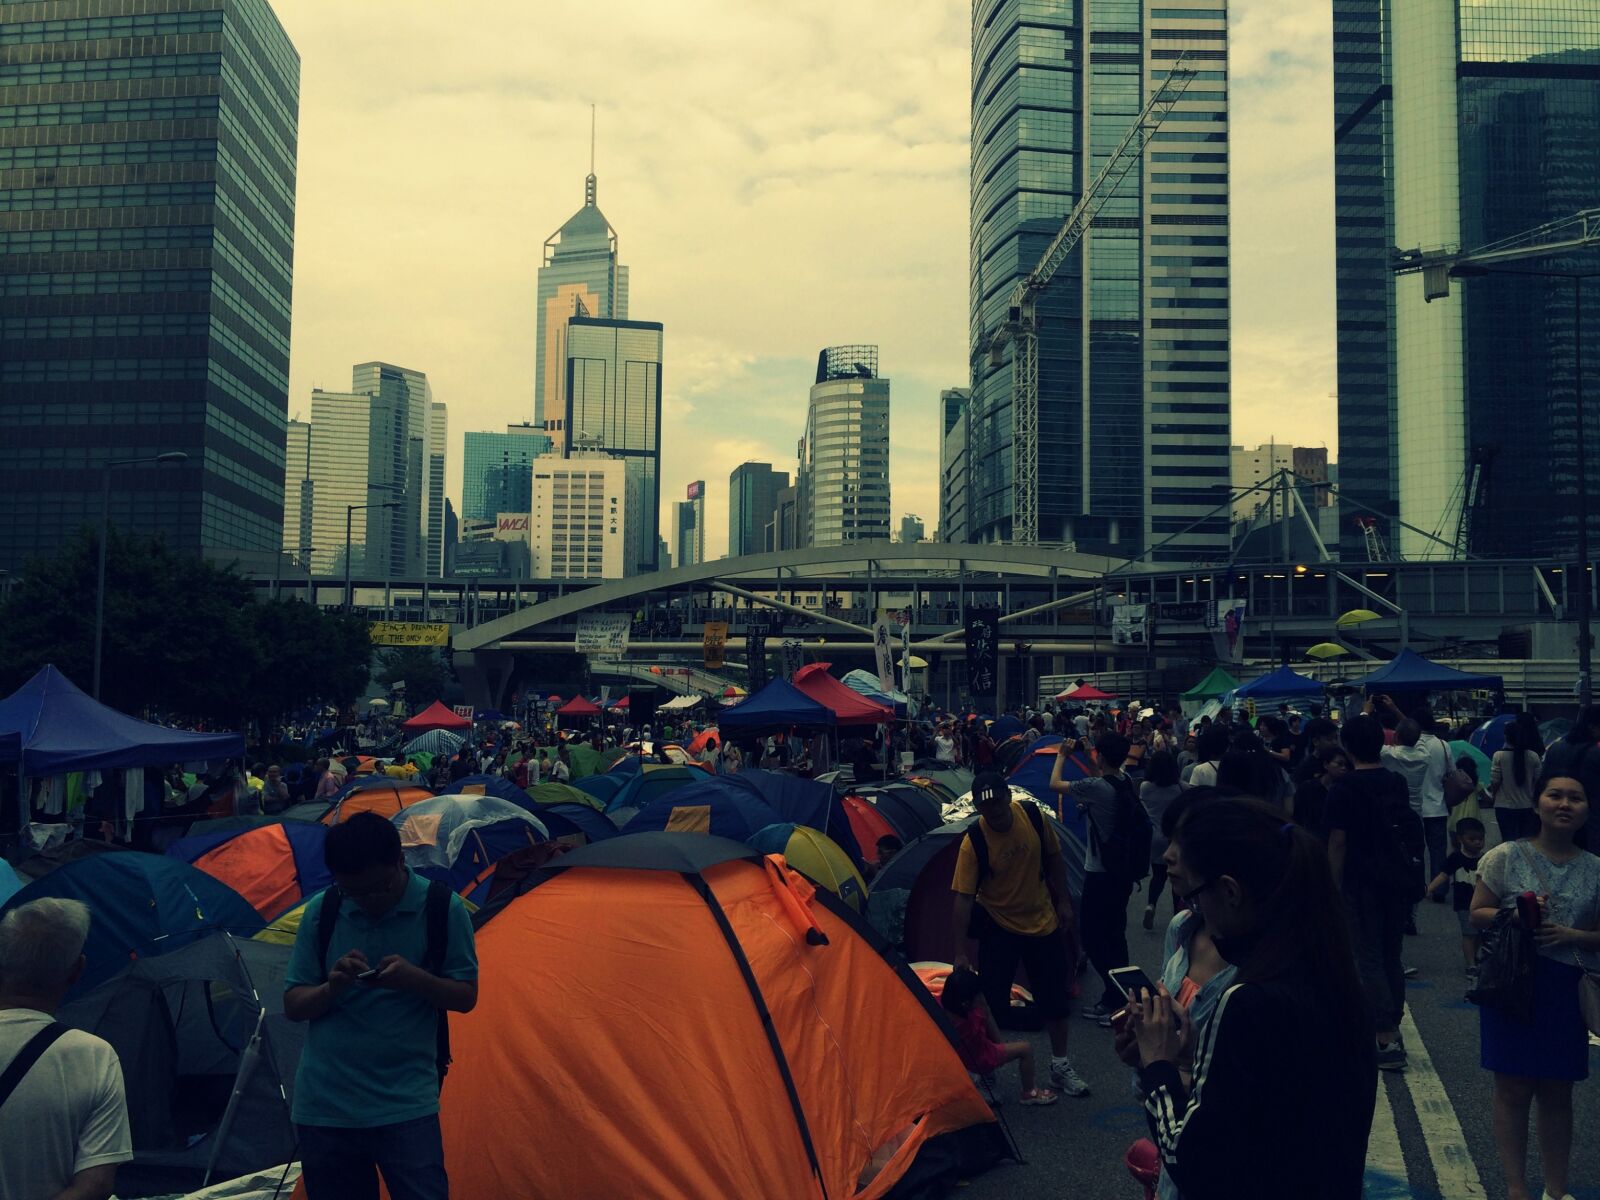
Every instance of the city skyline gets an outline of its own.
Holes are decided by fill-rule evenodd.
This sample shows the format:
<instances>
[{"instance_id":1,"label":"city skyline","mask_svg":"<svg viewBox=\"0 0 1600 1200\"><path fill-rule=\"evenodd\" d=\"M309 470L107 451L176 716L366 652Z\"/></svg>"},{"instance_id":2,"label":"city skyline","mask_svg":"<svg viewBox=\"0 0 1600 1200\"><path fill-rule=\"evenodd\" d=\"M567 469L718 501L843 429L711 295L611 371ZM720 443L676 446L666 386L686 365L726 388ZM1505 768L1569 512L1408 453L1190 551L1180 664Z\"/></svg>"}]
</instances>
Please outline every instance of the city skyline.
<instances>
[{"instance_id":1,"label":"city skyline","mask_svg":"<svg viewBox=\"0 0 1600 1200\"><path fill-rule=\"evenodd\" d=\"M817 345L874 340L895 365L893 489L898 509L936 513L938 392L965 384L970 5L951 2L907 12L834 6L788 15L701 4L688 14L621 5L622 46L591 44L575 15L546 13L532 42L506 33L532 21L521 6L496 6L443 48L434 22L417 6L282 0L276 8L303 55L301 186L291 413L315 385L339 388L350 361L381 357L416 364L453 403L448 493L460 507L460 433L528 419L533 397L532 285L544 239L580 205L589 161L589 101L599 101L596 173L634 278L630 308L672 328L664 374L663 494L678 495L692 478L709 478L707 555L724 551L728 472L747 459L791 470ZM1321 5L1297 13L1252 0L1231 5L1235 443L1287 437L1334 446L1331 16ZM429 168L389 195L358 184L399 147ZM411 63L415 85L402 93L375 87L361 64ZM592 81L605 54L641 64L598 97ZM767 45L760 65L729 65L731 45ZM710 44L689 35L694 28L720 31ZM816 103L792 105L799 82ZM763 403L763 420L748 421L751 400ZM716 98L743 95L736 110Z\"/></svg>"}]
</instances>

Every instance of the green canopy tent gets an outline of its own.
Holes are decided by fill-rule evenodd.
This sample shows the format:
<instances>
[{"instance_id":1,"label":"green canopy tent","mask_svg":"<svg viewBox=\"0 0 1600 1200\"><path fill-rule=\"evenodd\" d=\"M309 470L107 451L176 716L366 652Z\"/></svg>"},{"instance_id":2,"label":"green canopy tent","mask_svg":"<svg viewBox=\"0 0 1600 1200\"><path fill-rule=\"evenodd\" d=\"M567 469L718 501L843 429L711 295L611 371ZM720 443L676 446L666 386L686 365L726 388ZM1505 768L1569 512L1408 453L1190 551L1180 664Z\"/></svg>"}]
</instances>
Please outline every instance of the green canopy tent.
<instances>
[{"instance_id":1,"label":"green canopy tent","mask_svg":"<svg viewBox=\"0 0 1600 1200\"><path fill-rule=\"evenodd\" d=\"M1200 702L1218 698L1239 687L1239 681L1221 667L1216 667L1202 680L1180 695L1180 700L1187 702Z\"/></svg>"}]
</instances>

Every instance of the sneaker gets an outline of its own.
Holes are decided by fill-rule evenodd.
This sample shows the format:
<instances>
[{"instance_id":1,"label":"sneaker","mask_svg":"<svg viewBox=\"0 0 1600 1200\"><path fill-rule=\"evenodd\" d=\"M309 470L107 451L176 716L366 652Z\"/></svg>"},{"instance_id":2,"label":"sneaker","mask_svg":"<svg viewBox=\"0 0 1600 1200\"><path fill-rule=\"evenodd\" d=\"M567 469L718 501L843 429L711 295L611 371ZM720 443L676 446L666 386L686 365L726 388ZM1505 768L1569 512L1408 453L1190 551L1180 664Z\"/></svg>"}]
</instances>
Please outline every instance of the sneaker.
<instances>
[{"instance_id":1,"label":"sneaker","mask_svg":"<svg viewBox=\"0 0 1600 1200\"><path fill-rule=\"evenodd\" d=\"M1377 1065L1380 1070L1399 1071L1406 1069L1407 1063L1407 1056L1403 1046L1399 1041L1388 1044L1379 1044L1377 1051Z\"/></svg>"},{"instance_id":2,"label":"sneaker","mask_svg":"<svg viewBox=\"0 0 1600 1200\"><path fill-rule=\"evenodd\" d=\"M1142 928L1147 931L1153 930L1155 913L1154 905L1147 905L1144 910L1142 921Z\"/></svg>"},{"instance_id":3,"label":"sneaker","mask_svg":"<svg viewBox=\"0 0 1600 1200\"><path fill-rule=\"evenodd\" d=\"M1418 968L1411 966L1405 966L1403 969L1403 976L1406 978L1415 978L1418 973Z\"/></svg>"},{"instance_id":4,"label":"sneaker","mask_svg":"<svg viewBox=\"0 0 1600 1200\"><path fill-rule=\"evenodd\" d=\"M1469 966L1465 968L1465 975L1469 981L1476 982L1478 975L1478 968L1475 966Z\"/></svg>"},{"instance_id":5,"label":"sneaker","mask_svg":"<svg viewBox=\"0 0 1600 1200\"><path fill-rule=\"evenodd\" d=\"M1090 1094L1090 1087L1073 1066L1070 1060L1064 1057L1052 1057L1050 1069L1050 1083L1063 1094L1076 1099Z\"/></svg>"},{"instance_id":6,"label":"sneaker","mask_svg":"<svg viewBox=\"0 0 1600 1200\"><path fill-rule=\"evenodd\" d=\"M1080 1014L1084 1019L1094 1021L1105 1027L1109 1026L1112 1010L1108 1008L1102 1003L1097 1003L1090 1007L1085 1007L1080 1010Z\"/></svg>"},{"instance_id":7,"label":"sneaker","mask_svg":"<svg viewBox=\"0 0 1600 1200\"><path fill-rule=\"evenodd\" d=\"M1023 1093L1020 1099L1020 1103L1025 1106L1043 1106L1055 1104L1060 1098L1058 1093L1050 1090L1037 1087L1031 1091Z\"/></svg>"}]
</instances>

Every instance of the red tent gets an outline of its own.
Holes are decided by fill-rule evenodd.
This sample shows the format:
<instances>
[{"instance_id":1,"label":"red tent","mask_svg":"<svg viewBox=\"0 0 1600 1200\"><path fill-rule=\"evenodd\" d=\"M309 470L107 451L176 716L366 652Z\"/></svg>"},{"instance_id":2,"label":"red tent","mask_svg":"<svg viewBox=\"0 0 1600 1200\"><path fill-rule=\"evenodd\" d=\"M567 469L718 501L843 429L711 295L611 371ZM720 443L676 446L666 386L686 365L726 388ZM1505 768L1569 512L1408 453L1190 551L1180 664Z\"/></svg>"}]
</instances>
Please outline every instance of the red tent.
<instances>
[{"instance_id":1,"label":"red tent","mask_svg":"<svg viewBox=\"0 0 1600 1200\"><path fill-rule=\"evenodd\" d=\"M1114 699L1115 697L1089 684L1085 684L1075 689L1059 694L1056 698L1060 700L1093 701L1102 701Z\"/></svg>"},{"instance_id":2,"label":"red tent","mask_svg":"<svg viewBox=\"0 0 1600 1200\"><path fill-rule=\"evenodd\" d=\"M597 716L601 714L600 708L580 695L575 697L556 710L556 717L582 717Z\"/></svg>"},{"instance_id":3,"label":"red tent","mask_svg":"<svg viewBox=\"0 0 1600 1200\"><path fill-rule=\"evenodd\" d=\"M410 734L418 734L434 730L464 731L470 729L472 721L455 713L439 701L435 702L400 726L403 731Z\"/></svg>"},{"instance_id":4,"label":"red tent","mask_svg":"<svg viewBox=\"0 0 1600 1200\"><path fill-rule=\"evenodd\" d=\"M867 725L889 723L894 719L893 711L856 692L828 674L829 663L813 663L802 667L794 676L793 685L809 698L821 704L833 712L839 725Z\"/></svg>"},{"instance_id":5,"label":"red tent","mask_svg":"<svg viewBox=\"0 0 1600 1200\"><path fill-rule=\"evenodd\" d=\"M617 701L609 706L614 711L621 710L627 710L630 706L630 697L625 695Z\"/></svg>"}]
</instances>

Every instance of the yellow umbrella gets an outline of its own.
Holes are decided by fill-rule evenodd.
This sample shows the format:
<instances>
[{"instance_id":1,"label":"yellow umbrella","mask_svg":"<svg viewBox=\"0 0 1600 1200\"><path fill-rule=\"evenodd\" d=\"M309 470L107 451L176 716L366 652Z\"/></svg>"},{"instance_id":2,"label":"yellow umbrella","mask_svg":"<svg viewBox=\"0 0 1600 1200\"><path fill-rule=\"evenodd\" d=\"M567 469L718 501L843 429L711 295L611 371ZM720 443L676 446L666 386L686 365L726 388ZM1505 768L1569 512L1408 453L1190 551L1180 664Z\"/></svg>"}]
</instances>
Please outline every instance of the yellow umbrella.
<instances>
[{"instance_id":1,"label":"yellow umbrella","mask_svg":"<svg viewBox=\"0 0 1600 1200\"><path fill-rule=\"evenodd\" d=\"M910 658L910 668L918 670L928 668L928 661L919 656L913 655ZM906 661L904 657L901 657L899 665L904 666Z\"/></svg>"},{"instance_id":2,"label":"yellow umbrella","mask_svg":"<svg viewBox=\"0 0 1600 1200\"><path fill-rule=\"evenodd\" d=\"M1356 608L1346 612L1340 615L1335 622L1336 628L1349 628L1371 621L1382 619L1381 615L1369 609Z\"/></svg>"},{"instance_id":3,"label":"yellow umbrella","mask_svg":"<svg viewBox=\"0 0 1600 1200\"><path fill-rule=\"evenodd\" d=\"M1349 651L1344 647L1335 643L1324 642L1312 646L1305 651L1306 657L1319 660L1327 660L1347 655Z\"/></svg>"}]
</instances>

